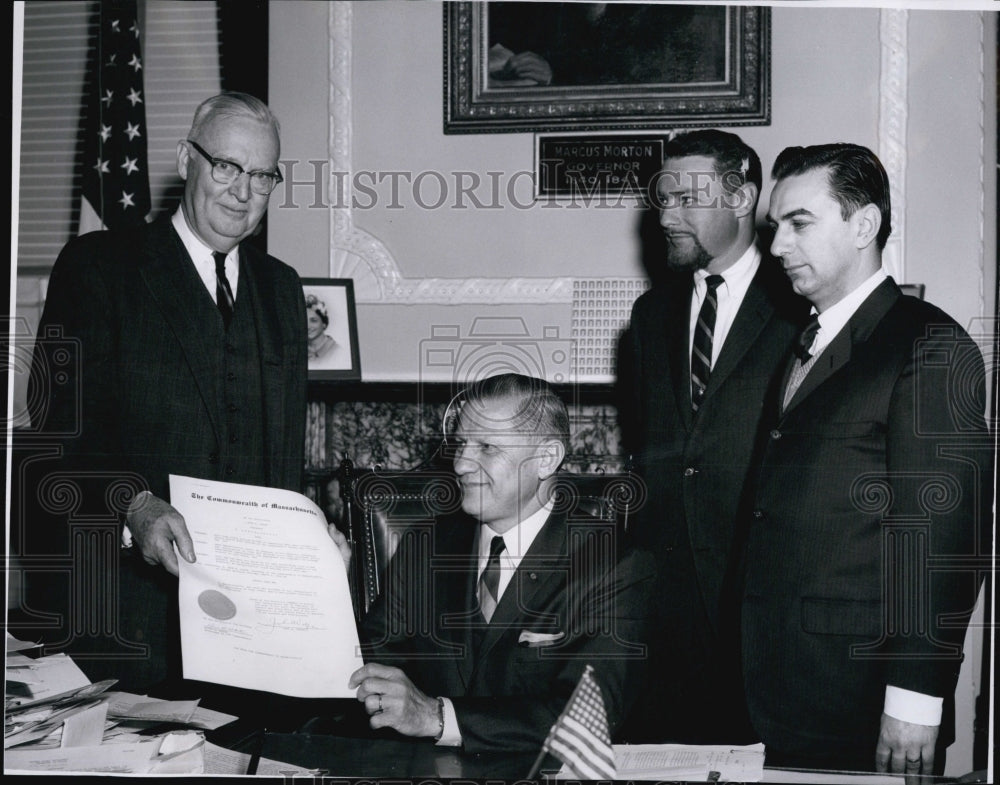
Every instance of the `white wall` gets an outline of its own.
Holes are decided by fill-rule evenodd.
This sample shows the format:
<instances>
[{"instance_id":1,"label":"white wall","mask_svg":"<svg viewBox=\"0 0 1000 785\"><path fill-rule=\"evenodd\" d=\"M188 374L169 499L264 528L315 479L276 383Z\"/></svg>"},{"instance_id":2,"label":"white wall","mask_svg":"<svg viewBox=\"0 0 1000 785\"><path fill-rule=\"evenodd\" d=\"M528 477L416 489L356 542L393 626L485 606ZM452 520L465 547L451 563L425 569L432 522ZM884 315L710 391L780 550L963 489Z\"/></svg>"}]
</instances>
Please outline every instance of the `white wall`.
<instances>
[{"instance_id":1,"label":"white wall","mask_svg":"<svg viewBox=\"0 0 1000 785\"><path fill-rule=\"evenodd\" d=\"M458 285L476 278L538 279L642 276L637 209L562 209L530 203L530 184L521 176L513 203L503 195L500 209L425 208L404 182L397 209L390 208L389 183L382 183L376 207L351 211L355 240L331 254L329 216L344 218L345 210L306 209L313 187L298 185L293 196L300 208L271 209L271 250L293 262L304 275L351 275L359 288L362 363L366 378L415 378L419 373L420 342L429 337L434 323L464 324L479 313L522 314L521 303L493 307L460 297L367 297L365 283L378 273L368 269L366 254L388 263L404 280L447 279ZM899 209L904 220L905 280L926 284L928 297L965 325L991 313L995 270L993 104L982 100L983 90L992 95L995 72L984 62L984 52L992 58L995 16L978 12L909 11L906 32L905 188ZM533 167L533 133L444 135L442 131L442 12L440 4L385 1L350 4L350 82L337 88L348 95L349 113L333 124L334 140L355 172L439 172L451 183L456 171L474 172L486 183L490 172L499 172L502 184ZM783 146L851 140L880 150L882 48L879 9L776 7L772 9L772 119L770 125L733 128L759 151L766 170ZM272 21L272 101L282 117L295 117L294 141L287 131L283 157L305 161L329 158L329 61L331 44L325 3L282 2ZM565 297L553 296L540 320L527 318L533 332L548 324L569 328L570 307ZM423 203L437 196L436 176L426 177ZM311 173L301 162L295 172L300 181ZM770 183L766 183L759 213L765 213ZM414 309L418 302L438 307Z\"/></svg>"}]
</instances>

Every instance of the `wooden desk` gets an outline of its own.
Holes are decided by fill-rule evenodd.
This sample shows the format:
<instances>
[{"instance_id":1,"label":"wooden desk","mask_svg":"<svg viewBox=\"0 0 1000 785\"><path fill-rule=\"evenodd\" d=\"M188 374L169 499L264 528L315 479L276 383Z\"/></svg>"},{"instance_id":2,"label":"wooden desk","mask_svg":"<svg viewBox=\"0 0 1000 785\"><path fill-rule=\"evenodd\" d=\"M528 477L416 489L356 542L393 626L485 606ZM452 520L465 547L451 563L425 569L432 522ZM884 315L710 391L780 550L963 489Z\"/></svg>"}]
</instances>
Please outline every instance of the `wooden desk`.
<instances>
[{"instance_id":1,"label":"wooden desk","mask_svg":"<svg viewBox=\"0 0 1000 785\"><path fill-rule=\"evenodd\" d=\"M470 754L462 752L460 748L439 747L428 741L379 738L359 739L316 734L284 734L266 733L261 748L261 757L319 770L334 777L367 778L501 779L513 781L526 778L535 760L537 753L492 753ZM552 764L542 770L554 773L560 765L553 759ZM241 751L252 752L253 740L248 740Z\"/></svg>"},{"instance_id":2,"label":"wooden desk","mask_svg":"<svg viewBox=\"0 0 1000 785\"><path fill-rule=\"evenodd\" d=\"M459 748L438 747L431 742L370 734L367 738L310 733L266 733L260 745L261 736L248 737L233 748L251 753L259 750L262 757L317 770L333 777L376 779L427 779L432 780L459 779L518 781L526 778L536 758L536 753L496 753L466 754ZM957 782L953 777L908 777L884 774L828 771L808 771L765 767L762 783L824 783L828 785L940 785ZM549 756L537 776L542 781L556 774L561 766L558 760ZM964 782L984 781L969 779Z\"/></svg>"}]
</instances>

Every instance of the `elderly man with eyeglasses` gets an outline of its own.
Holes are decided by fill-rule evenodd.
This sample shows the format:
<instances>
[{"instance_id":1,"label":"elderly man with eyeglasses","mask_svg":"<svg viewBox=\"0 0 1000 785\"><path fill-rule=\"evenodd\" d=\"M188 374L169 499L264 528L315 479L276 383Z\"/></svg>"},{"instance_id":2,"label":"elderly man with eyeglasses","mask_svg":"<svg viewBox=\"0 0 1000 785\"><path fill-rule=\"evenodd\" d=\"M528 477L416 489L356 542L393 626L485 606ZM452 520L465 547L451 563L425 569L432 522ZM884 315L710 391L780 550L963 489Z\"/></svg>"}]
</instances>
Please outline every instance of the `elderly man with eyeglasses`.
<instances>
[{"instance_id":1,"label":"elderly man with eyeglasses","mask_svg":"<svg viewBox=\"0 0 1000 785\"><path fill-rule=\"evenodd\" d=\"M73 653L90 679L117 678L121 689L138 690L180 673L176 592L177 557L193 562L197 553L182 516L169 502L169 474L301 490L307 367L304 299L300 279L292 268L245 242L256 231L279 182L279 123L267 105L247 94L223 92L198 106L189 134L177 144L177 168L185 189L178 211L133 230L91 233L68 242L53 268L35 349L29 394L34 403L31 435L61 449L32 464L32 477L25 480L19 525L24 533L28 613L49 613L38 632L52 644L47 650ZM61 504L54 477L73 488L74 504Z\"/></svg>"}]
</instances>

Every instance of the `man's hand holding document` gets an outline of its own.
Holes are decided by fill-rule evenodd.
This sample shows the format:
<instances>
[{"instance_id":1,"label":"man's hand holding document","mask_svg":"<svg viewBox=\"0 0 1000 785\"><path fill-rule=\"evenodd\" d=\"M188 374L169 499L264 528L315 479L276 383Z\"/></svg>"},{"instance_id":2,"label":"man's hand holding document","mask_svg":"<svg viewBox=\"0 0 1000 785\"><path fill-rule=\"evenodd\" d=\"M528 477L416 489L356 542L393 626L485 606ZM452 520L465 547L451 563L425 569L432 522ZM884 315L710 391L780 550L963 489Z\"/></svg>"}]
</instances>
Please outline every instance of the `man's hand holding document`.
<instances>
[{"instance_id":1,"label":"man's hand holding document","mask_svg":"<svg viewBox=\"0 0 1000 785\"><path fill-rule=\"evenodd\" d=\"M196 562L179 559L179 598L184 678L307 698L354 697L348 686L349 675L362 665L351 596L341 552L329 536L325 516L311 500L295 492L170 475L171 503L184 517L195 547Z\"/></svg>"}]
</instances>

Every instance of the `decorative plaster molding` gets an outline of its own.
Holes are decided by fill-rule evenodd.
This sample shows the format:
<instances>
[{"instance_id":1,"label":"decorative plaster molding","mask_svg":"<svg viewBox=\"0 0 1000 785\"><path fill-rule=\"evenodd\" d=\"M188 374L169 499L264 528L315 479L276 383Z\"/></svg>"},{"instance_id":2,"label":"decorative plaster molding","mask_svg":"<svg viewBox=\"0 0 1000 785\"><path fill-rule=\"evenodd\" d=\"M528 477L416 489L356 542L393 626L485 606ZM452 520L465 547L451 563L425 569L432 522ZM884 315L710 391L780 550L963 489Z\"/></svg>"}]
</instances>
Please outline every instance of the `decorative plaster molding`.
<instances>
[{"instance_id":1,"label":"decorative plaster molding","mask_svg":"<svg viewBox=\"0 0 1000 785\"><path fill-rule=\"evenodd\" d=\"M400 277L397 265L387 249L377 238L355 227L351 208L330 207L330 277L351 277L354 281L355 296L359 302L379 301L387 283L391 289ZM343 0L329 2L329 117L328 150L331 172L352 172L352 117L351 100L353 3ZM332 204L350 204L347 191L352 178L334 178L331 173L330 191Z\"/></svg>"},{"instance_id":2,"label":"decorative plaster molding","mask_svg":"<svg viewBox=\"0 0 1000 785\"><path fill-rule=\"evenodd\" d=\"M908 114L908 10L883 8L880 12L880 29L881 63L879 89L880 102L878 135L879 143L878 154L888 174L890 185L892 231L883 254L883 264L898 283L907 282L905 270L905 179L907 163L906 137Z\"/></svg>"},{"instance_id":3,"label":"decorative plaster molding","mask_svg":"<svg viewBox=\"0 0 1000 785\"><path fill-rule=\"evenodd\" d=\"M992 48L988 48L987 31L987 17L991 23L995 23L995 16L979 13L980 30L979 87L979 122L980 134L979 163L979 192L980 196L979 213L979 242L980 250L977 265L979 273L979 312L981 317L987 317L990 295L987 290L986 259L987 255L986 242L987 199L986 188L987 155L986 146L988 140L986 115L987 107L991 108L995 95L987 96L987 73L986 66L988 58L995 51L996 40ZM994 170L1000 177L1000 167L994 159ZM990 68L995 66L990 59ZM997 306L995 302L993 305L994 313ZM998 88L994 84L994 94ZM996 265L996 255L992 261Z\"/></svg>"},{"instance_id":4,"label":"decorative plaster molding","mask_svg":"<svg viewBox=\"0 0 1000 785\"><path fill-rule=\"evenodd\" d=\"M331 178L330 185L331 205L330 234L330 277L352 277L357 303L427 304L560 304L572 302L573 279L568 277L552 278L492 278L456 279L440 278L407 279L403 277L393 255L377 237L355 226L349 190L354 174L352 155L352 1L336 0L329 4L329 129L328 144Z\"/></svg>"}]
</instances>

